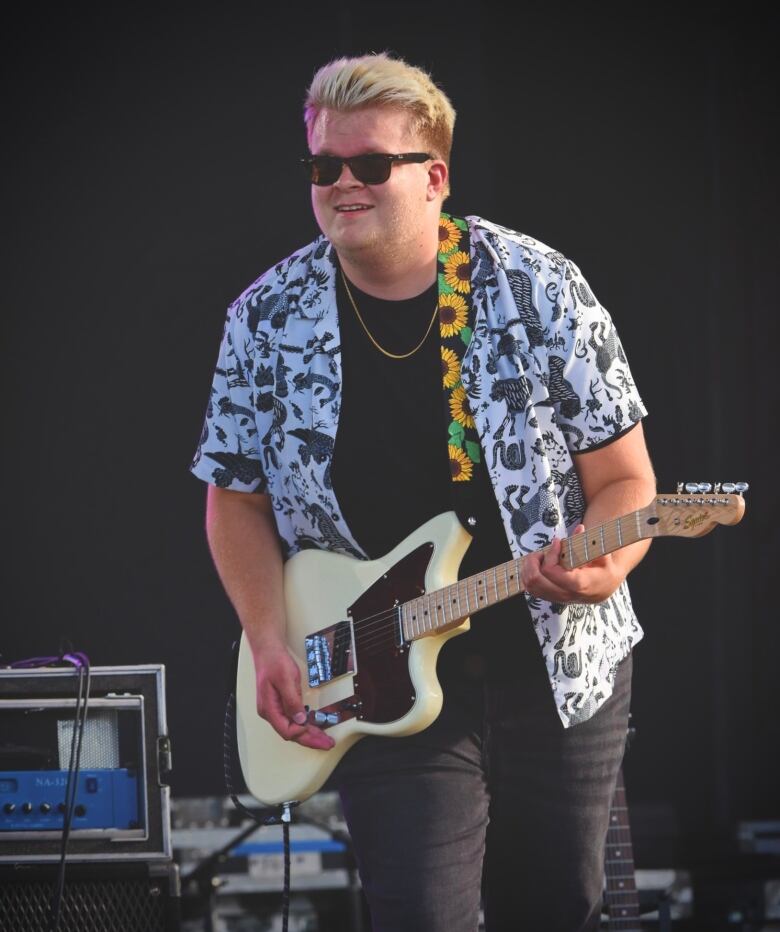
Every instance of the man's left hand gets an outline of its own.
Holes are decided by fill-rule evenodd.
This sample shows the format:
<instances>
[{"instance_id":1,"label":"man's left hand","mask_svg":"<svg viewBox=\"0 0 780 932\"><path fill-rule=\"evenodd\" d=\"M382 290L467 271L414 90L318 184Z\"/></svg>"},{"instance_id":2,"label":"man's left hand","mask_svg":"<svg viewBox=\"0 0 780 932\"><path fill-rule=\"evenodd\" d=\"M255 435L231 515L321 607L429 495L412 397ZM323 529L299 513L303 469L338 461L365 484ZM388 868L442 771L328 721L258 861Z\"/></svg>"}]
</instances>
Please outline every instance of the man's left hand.
<instances>
[{"instance_id":1,"label":"man's left hand","mask_svg":"<svg viewBox=\"0 0 780 932\"><path fill-rule=\"evenodd\" d=\"M529 594L556 603L600 603L614 593L624 578L615 561L608 555L599 557L582 566L567 570L561 563L562 540L556 537L546 552L536 552L526 555L522 560L521 581L524 588ZM574 534L586 530L581 523L575 529Z\"/></svg>"}]
</instances>

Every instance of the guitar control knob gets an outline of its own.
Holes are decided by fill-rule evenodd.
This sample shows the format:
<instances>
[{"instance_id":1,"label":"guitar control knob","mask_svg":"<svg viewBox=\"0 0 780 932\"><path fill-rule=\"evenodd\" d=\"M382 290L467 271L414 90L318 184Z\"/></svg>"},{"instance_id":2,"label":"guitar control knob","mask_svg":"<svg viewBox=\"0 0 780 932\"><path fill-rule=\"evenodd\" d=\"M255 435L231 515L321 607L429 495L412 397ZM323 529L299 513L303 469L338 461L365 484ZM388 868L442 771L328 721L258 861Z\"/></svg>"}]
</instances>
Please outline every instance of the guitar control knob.
<instances>
[{"instance_id":1,"label":"guitar control knob","mask_svg":"<svg viewBox=\"0 0 780 932\"><path fill-rule=\"evenodd\" d=\"M26 814L29 814L32 810L33 806L31 802L27 801L21 805L21 811Z\"/></svg>"},{"instance_id":2,"label":"guitar control knob","mask_svg":"<svg viewBox=\"0 0 780 932\"><path fill-rule=\"evenodd\" d=\"M41 813L46 814L51 811L51 805L46 802L41 803L39 808Z\"/></svg>"},{"instance_id":3,"label":"guitar control knob","mask_svg":"<svg viewBox=\"0 0 780 932\"><path fill-rule=\"evenodd\" d=\"M3 807L3 811L7 814L12 814L16 809L16 805L11 802L7 802Z\"/></svg>"},{"instance_id":4,"label":"guitar control knob","mask_svg":"<svg viewBox=\"0 0 780 932\"><path fill-rule=\"evenodd\" d=\"M75 806L74 813L77 816L84 816L86 813L86 807L80 804Z\"/></svg>"}]
</instances>

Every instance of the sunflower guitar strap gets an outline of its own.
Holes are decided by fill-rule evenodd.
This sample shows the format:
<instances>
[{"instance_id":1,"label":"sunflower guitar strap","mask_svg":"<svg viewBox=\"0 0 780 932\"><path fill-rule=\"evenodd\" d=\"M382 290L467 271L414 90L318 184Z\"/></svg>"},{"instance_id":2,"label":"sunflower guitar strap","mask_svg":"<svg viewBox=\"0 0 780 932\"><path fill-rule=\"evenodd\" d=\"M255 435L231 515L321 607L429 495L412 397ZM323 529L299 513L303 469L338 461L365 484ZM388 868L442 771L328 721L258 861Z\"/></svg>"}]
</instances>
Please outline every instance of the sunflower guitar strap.
<instances>
[{"instance_id":1,"label":"sunflower guitar strap","mask_svg":"<svg viewBox=\"0 0 780 932\"><path fill-rule=\"evenodd\" d=\"M451 478L453 482L470 482L481 459L479 439L474 420L469 409L467 395L461 380L461 363L473 332L474 314L471 291L471 271L468 226L465 220L441 213L439 228L439 249L437 261L438 285L438 299L444 402L448 432L448 447Z\"/></svg>"}]
</instances>

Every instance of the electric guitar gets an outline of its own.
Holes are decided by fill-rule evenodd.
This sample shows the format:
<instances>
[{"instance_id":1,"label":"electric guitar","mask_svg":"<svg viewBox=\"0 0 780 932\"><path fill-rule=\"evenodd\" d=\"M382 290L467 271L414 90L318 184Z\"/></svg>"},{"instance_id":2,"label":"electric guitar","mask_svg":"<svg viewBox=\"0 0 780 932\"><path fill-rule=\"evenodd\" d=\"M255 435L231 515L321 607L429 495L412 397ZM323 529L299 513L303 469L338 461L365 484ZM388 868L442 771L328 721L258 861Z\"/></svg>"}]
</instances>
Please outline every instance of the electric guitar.
<instances>
[{"instance_id":1,"label":"electric guitar","mask_svg":"<svg viewBox=\"0 0 780 932\"><path fill-rule=\"evenodd\" d=\"M240 641L236 689L236 722L239 757L248 792L265 805L301 801L318 791L348 749L364 735L400 736L420 732L434 721L442 708L442 691L435 674L437 654L448 639L468 631L470 614L521 593L521 557L458 581L458 567L472 539L452 511L429 520L381 559L366 561L326 551L302 550L284 564L284 589L287 619L286 642L300 669L303 699L309 722L327 730L336 744L326 752L283 740L257 712L254 662L245 634ZM746 483L689 484L672 495L660 495L643 508L564 539L559 562L571 569L638 541L663 536L700 537L719 524L737 524L744 514Z\"/></svg>"}]
</instances>

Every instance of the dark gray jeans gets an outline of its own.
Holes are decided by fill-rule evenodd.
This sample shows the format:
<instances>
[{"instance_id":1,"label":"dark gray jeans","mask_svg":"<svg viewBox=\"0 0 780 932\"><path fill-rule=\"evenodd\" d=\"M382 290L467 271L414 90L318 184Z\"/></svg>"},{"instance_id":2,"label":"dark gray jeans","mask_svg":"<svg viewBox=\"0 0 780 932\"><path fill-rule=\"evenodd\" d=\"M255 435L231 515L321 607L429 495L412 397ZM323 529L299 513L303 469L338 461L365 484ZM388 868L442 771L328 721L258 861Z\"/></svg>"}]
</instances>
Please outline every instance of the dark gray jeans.
<instances>
[{"instance_id":1,"label":"dark gray jeans","mask_svg":"<svg viewBox=\"0 0 780 932\"><path fill-rule=\"evenodd\" d=\"M565 730L560 723L539 655L540 666L518 682L463 681L447 683L443 713L425 732L405 738L363 737L345 758L335 774L375 932L476 932L481 897L487 932L581 932L598 929L604 876L604 846L612 795L625 744L630 702L631 657L620 665L613 695L592 719Z\"/></svg>"}]
</instances>

